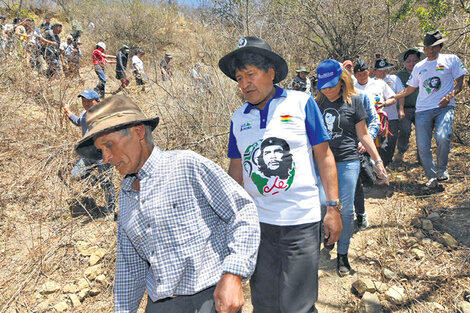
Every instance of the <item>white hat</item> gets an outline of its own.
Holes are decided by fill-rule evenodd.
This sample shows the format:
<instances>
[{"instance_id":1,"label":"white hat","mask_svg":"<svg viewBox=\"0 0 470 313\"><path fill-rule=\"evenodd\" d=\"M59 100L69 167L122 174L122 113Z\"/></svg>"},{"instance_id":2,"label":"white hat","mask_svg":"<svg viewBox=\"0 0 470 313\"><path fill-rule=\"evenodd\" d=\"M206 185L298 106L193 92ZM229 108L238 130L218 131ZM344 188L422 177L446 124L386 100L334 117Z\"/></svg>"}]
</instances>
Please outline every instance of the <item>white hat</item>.
<instances>
[{"instance_id":1,"label":"white hat","mask_svg":"<svg viewBox=\"0 0 470 313\"><path fill-rule=\"evenodd\" d=\"M105 50L106 50L106 44L103 42L99 42L95 45L102 48Z\"/></svg>"}]
</instances>

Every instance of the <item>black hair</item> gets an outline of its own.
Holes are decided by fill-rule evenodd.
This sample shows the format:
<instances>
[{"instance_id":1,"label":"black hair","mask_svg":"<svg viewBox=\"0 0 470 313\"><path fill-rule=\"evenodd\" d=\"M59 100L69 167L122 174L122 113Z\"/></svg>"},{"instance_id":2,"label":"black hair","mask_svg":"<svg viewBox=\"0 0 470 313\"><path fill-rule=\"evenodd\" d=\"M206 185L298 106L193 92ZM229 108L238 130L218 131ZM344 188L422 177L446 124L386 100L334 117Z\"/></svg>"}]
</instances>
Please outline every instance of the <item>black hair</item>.
<instances>
[{"instance_id":1,"label":"black hair","mask_svg":"<svg viewBox=\"0 0 470 313\"><path fill-rule=\"evenodd\" d=\"M244 52L246 53L241 53L236 56L232 61L232 67L233 71L232 75L235 76L235 72L238 70L246 69L247 66L254 66L265 71L267 73L270 67L275 71L275 67L267 58L257 54L249 52Z\"/></svg>"},{"instance_id":2,"label":"black hair","mask_svg":"<svg viewBox=\"0 0 470 313\"><path fill-rule=\"evenodd\" d=\"M408 50L404 55L403 60L406 61L409 56L414 54L415 55L419 58L420 58L421 54L421 52L416 50Z\"/></svg>"},{"instance_id":3,"label":"black hair","mask_svg":"<svg viewBox=\"0 0 470 313\"><path fill-rule=\"evenodd\" d=\"M275 137L269 137L262 142L260 152L257 159L260 172L262 172L266 177L277 176L281 179L285 179L289 178L291 170L293 166L293 162L292 155L290 152L290 147L288 143L283 139ZM281 146L283 152L282 160L279 165L279 168L274 170L269 169L264 161L263 156L263 152L265 148L272 145L276 145Z\"/></svg>"}]
</instances>

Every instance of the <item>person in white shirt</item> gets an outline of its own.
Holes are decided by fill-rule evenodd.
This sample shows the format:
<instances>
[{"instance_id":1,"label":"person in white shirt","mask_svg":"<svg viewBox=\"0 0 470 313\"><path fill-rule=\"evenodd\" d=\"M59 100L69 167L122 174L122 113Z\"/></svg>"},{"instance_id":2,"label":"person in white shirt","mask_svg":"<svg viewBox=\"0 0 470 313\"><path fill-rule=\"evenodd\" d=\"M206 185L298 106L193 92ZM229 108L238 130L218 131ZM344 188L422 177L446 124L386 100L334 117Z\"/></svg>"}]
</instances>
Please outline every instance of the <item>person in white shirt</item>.
<instances>
[{"instance_id":1,"label":"person in white shirt","mask_svg":"<svg viewBox=\"0 0 470 313\"><path fill-rule=\"evenodd\" d=\"M437 30L426 34L423 42L424 46L425 59L416 64L407 83L407 88L395 96L396 99L401 99L413 93L419 86L419 91L416 106L416 139L421 163L428 179L425 187L432 188L438 187L438 182L449 181L448 166L448 157L450 150L450 141L454 116L455 96L463 90L463 79L467 71L460 59L456 55L440 53L444 41L448 40ZM434 129L437 146L436 152L437 156L437 166L434 161L431 150L431 142Z\"/></svg>"},{"instance_id":2,"label":"person in white shirt","mask_svg":"<svg viewBox=\"0 0 470 313\"><path fill-rule=\"evenodd\" d=\"M388 115L389 122L388 127L389 128L384 140L378 150L385 165L386 165L392 162L398 136L399 121L398 106L399 104L403 108L404 99L400 99L397 103L383 108ZM374 70L376 78L384 81L393 91L395 93L401 92L404 88L399 78L395 75L390 75L388 71L393 68L393 64L388 63L387 59L380 59L375 62Z\"/></svg>"},{"instance_id":3,"label":"person in white shirt","mask_svg":"<svg viewBox=\"0 0 470 313\"><path fill-rule=\"evenodd\" d=\"M367 95L377 108L384 108L384 110L391 106L395 106L395 112L396 116L394 118L398 120L398 116L396 112L396 101L393 97L395 93L386 82L381 79L371 78L369 76L369 68L364 60L358 59L354 67L354 75L357 80L355 87ZM382 138L380 147L378 149L384 162L384 166L387 166L392 160L393 154L388 158L383 158L388 144L387 139L388 131L387 134L379 134ZM385 147L381 147L383 143Z\"/></svg>"},{"instance_id":4,"label":"person in white shirt","mask_svg":"<svg viewBox=\"0 0 470 313\"><path fill-rule=\"evenodd\" d=\"M141 59L145 53L142 49L137 49L136 53L132 58L132 66L133 72L135 76L137 85L144 85L143 78L145 74L144 73L144 65L142 59Z\"/></svg>"}]
</instances>

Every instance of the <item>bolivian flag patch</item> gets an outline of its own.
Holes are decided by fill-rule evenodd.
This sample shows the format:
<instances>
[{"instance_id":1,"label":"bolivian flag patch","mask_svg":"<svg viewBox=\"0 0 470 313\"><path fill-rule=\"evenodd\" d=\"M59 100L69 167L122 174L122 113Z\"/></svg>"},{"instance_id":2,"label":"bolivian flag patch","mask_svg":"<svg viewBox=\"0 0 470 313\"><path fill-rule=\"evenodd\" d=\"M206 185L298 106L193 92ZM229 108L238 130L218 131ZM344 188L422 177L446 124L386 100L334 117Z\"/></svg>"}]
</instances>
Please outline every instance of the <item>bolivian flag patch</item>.
<instances>
[{"instance_id":1,"label":"bolivian flag patch","mask_svg":"<svg viewBox=\"0 0 470 313\"><path fill-rule=\"evenodd\" d=\"M284 123L288 123L293 122L293 117L290 115L281 115L281 122Z\"/></svg>"},{"instance_id":2,"label":"bolivian flag patch","mask_svg":"<svg viewBox=\"0 0 470 313\"><path fill-rule=\"evenodd\" d=\"M438 67L437 65L436 71L444 71L445 68L444 65L439 65Z\"/></svg>"}]
</instances>

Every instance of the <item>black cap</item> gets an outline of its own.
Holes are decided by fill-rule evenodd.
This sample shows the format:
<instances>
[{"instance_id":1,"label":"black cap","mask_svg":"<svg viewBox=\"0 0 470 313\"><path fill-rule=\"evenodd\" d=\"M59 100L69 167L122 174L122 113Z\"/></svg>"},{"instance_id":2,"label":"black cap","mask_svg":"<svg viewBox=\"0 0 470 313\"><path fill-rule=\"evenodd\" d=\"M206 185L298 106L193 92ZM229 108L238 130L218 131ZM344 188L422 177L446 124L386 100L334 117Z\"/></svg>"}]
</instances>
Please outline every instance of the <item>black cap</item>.
<instances>
[{"instance_id":1,"label":"black cap","mask_svg":"<svg viewBox=\"0 0 470 313\"><path fill-rule=\"evenodd\" d=\"M394 65L390 63L388 63L387 59L380 59L375 61L375 66L371 69L379 70L383 70L390 69L394 67Z\"/></svg>"},{"instance_id":2,"label":"black cap","mask_svg":"<svg viewBox=\"0 0 470 313\"><path fill-rule=\"evenodd\" d=\"M354 64L354 73L358 72L362 72L368 69L369 68L367 64L363 59L359 58L358 58Z\"/></svg>"}]
</instances>

